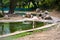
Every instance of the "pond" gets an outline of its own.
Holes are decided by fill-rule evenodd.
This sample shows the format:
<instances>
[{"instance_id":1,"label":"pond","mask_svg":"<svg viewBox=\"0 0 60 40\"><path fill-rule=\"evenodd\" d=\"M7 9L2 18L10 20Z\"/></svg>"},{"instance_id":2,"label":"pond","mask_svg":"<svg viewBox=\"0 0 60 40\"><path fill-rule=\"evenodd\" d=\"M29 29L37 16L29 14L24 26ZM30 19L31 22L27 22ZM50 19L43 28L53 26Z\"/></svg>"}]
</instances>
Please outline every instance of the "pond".
<instances>
[{"instance_id":1,"label":"pond","mask_svg":"<svg viewBox=\"0 0 60 40\"><path fill-rule=\"evenodd\" d=\"M19 31L31 29L33 28L33 24L32 21L28 21L31 23L27 24L22 22L13 22L7 23L9 22L4 23L0 23L0 35L12 33L16 31ZM35 25L35 28L43 26L45 24L42 22L35 22L34 27Z\"/></svg>"}]
</instances>

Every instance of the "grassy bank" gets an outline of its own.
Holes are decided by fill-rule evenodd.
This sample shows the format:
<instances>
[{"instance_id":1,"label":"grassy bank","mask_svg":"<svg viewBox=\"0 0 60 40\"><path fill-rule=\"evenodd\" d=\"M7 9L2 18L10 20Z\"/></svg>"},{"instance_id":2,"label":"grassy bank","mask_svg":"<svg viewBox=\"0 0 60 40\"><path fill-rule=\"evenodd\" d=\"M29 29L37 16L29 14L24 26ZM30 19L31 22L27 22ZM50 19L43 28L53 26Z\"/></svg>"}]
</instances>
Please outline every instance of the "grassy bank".
<instances>
[{"instance_id":1,"label":"grassy bank","mask_svg":"<svg viewBox=\"0 0 60 40\"><path fill-rule=\"evenodd\" d=\"M21 30L25 30L32 29L32 23L30 24L23 24L22 22L19 22L15 23L9 23L10 27L10 31L13 32ZM0 40L14 40L18 38L22 37L33 34L39 32L41 32L48 29L42 29L40 30L36 30L28 32L26 32L15 35L3 38L0 38ZM43 26L45 24L42 22L35 22L35 28L37 28Z\"/></svg>"},{"instance_id":2,"label":"grassy bank","mask_svg":"<svg viewBox=\"0 0 60 40\"><path fill-rule=\"evenodd\" d=\"M44 28L46 29L36 30L30 32L26 32L15 35L3 38L0 38L0 40L16 40L18 38L25 37L25 36L34 34L40 32L46 31L47 29L48 28Z\"/></svg>"}]
</instances>

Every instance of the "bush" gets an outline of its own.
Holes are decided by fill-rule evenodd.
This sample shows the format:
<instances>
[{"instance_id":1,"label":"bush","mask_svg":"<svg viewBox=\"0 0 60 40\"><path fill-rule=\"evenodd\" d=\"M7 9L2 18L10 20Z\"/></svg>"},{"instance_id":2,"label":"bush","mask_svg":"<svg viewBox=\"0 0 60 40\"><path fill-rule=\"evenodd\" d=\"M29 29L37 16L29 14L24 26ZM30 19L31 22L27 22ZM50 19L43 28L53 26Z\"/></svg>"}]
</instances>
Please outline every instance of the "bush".
<instances>
[{"instance_id":1,"label":"bush","mask_svg":"<svg viewBox=\"0 0 60 40\"><path fill-rule=\"evenodd\" d=\"M3 17L3 15L4 14L0 13L0 17Z\"/></svg>"}]
</instances>

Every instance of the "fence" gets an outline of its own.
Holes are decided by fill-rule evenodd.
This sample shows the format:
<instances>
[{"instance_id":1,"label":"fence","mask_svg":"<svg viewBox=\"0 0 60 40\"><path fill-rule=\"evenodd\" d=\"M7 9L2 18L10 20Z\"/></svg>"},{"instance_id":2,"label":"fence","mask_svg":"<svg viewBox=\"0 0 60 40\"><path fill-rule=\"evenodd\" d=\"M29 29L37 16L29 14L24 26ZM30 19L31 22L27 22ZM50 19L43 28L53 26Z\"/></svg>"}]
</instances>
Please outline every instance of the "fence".
<instances>
[{"instance_id":1,"label":"fence","mask_svg":"<svg viewBox=\"0 0 60 40\"><path fill-rule=\"evenodd\" d=\"M57 25L59 23L52 23L54 24L50 24L40 27L28 30L20 31L16 31L16 32L4 35L0 35L0 39L2 37L6 37L18 34L20 33L32 31L42 29L52 27Z\"/></svg>"}]
</instances>

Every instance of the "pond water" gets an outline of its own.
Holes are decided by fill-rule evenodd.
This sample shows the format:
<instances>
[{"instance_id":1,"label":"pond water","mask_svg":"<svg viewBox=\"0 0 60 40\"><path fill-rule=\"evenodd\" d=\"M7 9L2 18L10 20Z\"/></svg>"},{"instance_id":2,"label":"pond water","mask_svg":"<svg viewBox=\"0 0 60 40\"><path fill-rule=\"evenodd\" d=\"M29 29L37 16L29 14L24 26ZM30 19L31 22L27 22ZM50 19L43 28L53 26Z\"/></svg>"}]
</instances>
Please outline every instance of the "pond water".
<instances>
[{"instance_id":1,"label":"pond water","mask_svg":"<svg viewBox=\"0 0 60 40\"><path fill-rule=\"evenodd\" d=\"M12 22L10 23L0 23L0 35L12 33L16 31L19 31L31 29L33 28L33 23L31 21L30 24L25 24L22 22ZM44 23L42 22L35 22L35 26L34 24L35 28L37 27L40 27L44 25Z\"/></svg>"}]
</instances>

